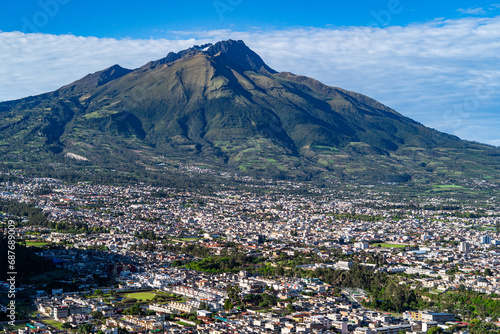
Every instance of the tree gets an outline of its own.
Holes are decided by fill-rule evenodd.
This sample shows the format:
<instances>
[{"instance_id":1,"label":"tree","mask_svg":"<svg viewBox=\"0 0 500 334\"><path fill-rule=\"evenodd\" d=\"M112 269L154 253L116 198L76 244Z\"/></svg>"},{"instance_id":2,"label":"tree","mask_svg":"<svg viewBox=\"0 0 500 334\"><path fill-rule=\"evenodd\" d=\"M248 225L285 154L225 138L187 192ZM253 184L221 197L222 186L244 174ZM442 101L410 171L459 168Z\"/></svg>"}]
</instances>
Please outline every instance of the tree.
<instances>
[{"instance_id":1,"label":"tree","mask_svg":"<svg viewBox=\"0 0 500 334\"><path fill-rule=\"evenodd\" d=\"M230 285L232 286L228 286L227 290L228 294L228 298L232 301L236 301L236 302L240 301L240 300L239 296L241 291L239 287L238 286L234 286Z\"/></svg>"},{"instance_id":2,"label":"tree","mask_svg":"<svg viewBox=\"0 0 500 334\"><path fill-rule=\"evenodd\" d=\"M207 303L203 302L201 302L199 306L199 309L204 310L210 311L210 308Z\"/></svg>"},{"instance_id":3,"label":"tree","mask_svg":"<svg viewBox=\"0 0 500 334\"><path fill-rule=\"evenodd\" d=\"M404 329L400 329L398 332L398 334L406 334L406 331Z\"/></svg>"},{"instance_id":4,"label":"tree","mask_svg":"<svg viewBox=\"0 0 500 334\"><path fill-rule=\"evenodd\" d=\"M230 299L226 299L224 303L224 308L225 310L229 310L233 309L234 306Z\"/></svg>"},{"instance_id":5,"label":"tree","mask_svg":"<svg viewBox=\"0 0 500 334\"><path fill-rule=\"evenodd\" d=\"M277 304L277 297L271 294L264 293L260 295L262 300L259 302L259 306L262 307L273 306Z\"/></svg>"},{"instance_id":6,"label":"tree","mask_svg":"<svg viewBox=\"0 0 500 334\"><path fill-rule=\"evenodd\" d=\"M89 314L91 315L93 319L103 319L103 313L99 311L93 311Z\"/></svg>"},{"instance_id":7,"label":"tree","mask_svg":"<svg viewBox=\"0 0 500 334\"><path fill-rule=\"evenodd\" d=\"M143 314L143 312L140 306L140 304L136 304L131 307L123 311L123 314L130 315L139 315Z\"/></svg>"},{"instance_id":8,"label":"tree","mask_svg":"<svg viewBox=\"0 0 500 334\"><path fill-rule=\"evenodd\" d=\"M78 330L78 334L88 334L92 332L93 326L92 324L84 324L80 326L79 326Z\"/></svg>"},{"instance_id":9,"label":"tree","mask_svg":"<svg viewBox=\"0 0 500 334\"><path fill-rule=\"evenodd\" d=\"M178 260L174 260L172 263L172 267L178 267L182 266L182 261Z\"/></svg>"},{"instance_id":10,"label":"tree","mask_svg":"<svg viewBox=\"0 0 500 334\"><path fill-rule=\"evenodd\" d=\"M62 328L67 329L71 328L71 324L69 322L65 322L62 324Z\"/></svg>"},{"instance_id":11,"label":"tree","mask_svg":"<svg viewBox=\"0 0 500 334\"><path fill-rule=\"evenodd\" d=\"M443 330L439 327L430 327L432 328L428 329L427 334L435 334L442 333Z\"/></svg>"},{"instance_id":12,"label":"tree","mask_svg":"<svg viewBox=\"0 0 500 334\"><path fill-rule=\"evenodd\" d=\"M137 301L137 299L135 298L125 298L120 302L123 304L127 304L136 303Z\"/></svg>"}]
</instances>

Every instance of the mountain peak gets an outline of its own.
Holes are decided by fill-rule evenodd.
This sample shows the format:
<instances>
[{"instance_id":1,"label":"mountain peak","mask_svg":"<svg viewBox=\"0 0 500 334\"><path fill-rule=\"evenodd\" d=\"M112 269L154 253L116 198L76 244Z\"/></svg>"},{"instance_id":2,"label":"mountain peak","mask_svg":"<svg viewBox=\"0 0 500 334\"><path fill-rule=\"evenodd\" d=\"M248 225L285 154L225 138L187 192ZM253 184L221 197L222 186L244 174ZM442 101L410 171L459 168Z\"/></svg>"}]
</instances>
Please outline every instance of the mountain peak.
<instances>
[{"instance_id":1,"label":"mountain peak","mask_svg":"<svg viewBox=\"0 0 500 334\"><path fill-rule=\"evenodd\" d=\"M213 45L210 43L208 43L200 46L195 44L193 47L177 52L177 53L173 52L169 52L166 57L155 61L150 62L144 66L153 68L157 66L173 62L179 59L197 54L206 50Z\"/></svg>"},{"instance_id":2,"label":"mountain peak","mask_svg":"<svg viewBox=\"0 0 500 334\"><path fill-rule=\"evenodd\" d=\"M273 74L277 72L268 66L257 53L253 51L241 40L236 41L234 40L227 40L225 41L220 41L208 48L206 53L213 56L219 53L227 57L228 61L240 67L244 70L248 70Z\"/></svg>"},{"instance_id":3,"label":"mountain peak","mask_svg":"<svg viewBox=\"0 0 500 334\"><path fill-rule=\"evenodd\" d=\"M222 55L227 62L238 67L244 71L253 71L268 74L278 73L268 66L257 53L253 51L241 40L228 40L218 42L216 44L208 43L200 46L196 45L190 48L177 52L171 52L165 57L159 60L148 63L147 66L154 68L157 66L173 62L179 59L192 56L197 54L204 53L210 56Z\"/></svg>"}]
</instances>

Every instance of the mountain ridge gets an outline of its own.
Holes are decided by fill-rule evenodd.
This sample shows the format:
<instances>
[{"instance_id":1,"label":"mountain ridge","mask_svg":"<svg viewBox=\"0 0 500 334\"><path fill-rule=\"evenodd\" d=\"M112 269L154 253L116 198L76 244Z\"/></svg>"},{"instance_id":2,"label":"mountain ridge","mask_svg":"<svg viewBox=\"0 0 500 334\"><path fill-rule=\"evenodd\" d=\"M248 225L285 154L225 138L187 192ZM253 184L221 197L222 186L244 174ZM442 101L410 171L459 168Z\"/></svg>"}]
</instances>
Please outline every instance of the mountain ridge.
<instances>
[{"instance_id":1,"label":"mountain ridge","mask_svg":"<svg viewBox=\"0 0 500 334\"><path fill-rule=\"evenodd\" d=\"M244 173L282 177L310 178L314 176L382 180L407 181L411 179L426 180L437 178L486 177L497 180L499 176L499 149L487 145L472 143L429 128L364 95L324 84L314 79L286 72L276 72L243 42L230 40L185 49L132 70L115 65L85 77L50 93L0 104L0 119L4 124L0 129L0 151L12 160L26 148L40 152L40 160L55 159L69 165L75 162L65 157L69 152L87 158L91 164L134 166L138 164L153 165L174 162L202 164L215 168L227 168Z\"/></svg>"}]
</instances>

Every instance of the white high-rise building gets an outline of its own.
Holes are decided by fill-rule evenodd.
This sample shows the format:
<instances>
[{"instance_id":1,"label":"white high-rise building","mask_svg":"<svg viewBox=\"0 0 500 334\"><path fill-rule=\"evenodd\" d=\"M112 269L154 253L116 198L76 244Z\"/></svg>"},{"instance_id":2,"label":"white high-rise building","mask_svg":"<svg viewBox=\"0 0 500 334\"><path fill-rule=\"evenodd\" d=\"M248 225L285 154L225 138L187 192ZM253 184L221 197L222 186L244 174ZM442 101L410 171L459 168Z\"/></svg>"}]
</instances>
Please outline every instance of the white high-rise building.
<instances>
[{"instance_id":1,"label":"white high-rise building","mask_svg":"<svg viewBox=\"0 0 500 334\"><path fill-rule=\"evenodd\" d=\"M358 249L364 250L369 248L369 243L365 242L356 242L354 245L355 248Z\"/></svg>"},{"instance_id":2,"label":"white high-rise building","mask_svg":"<svg viewBox=\"0 0 500 334\"><path fill-rule=\"evenodd\" d=\"M469 253L470 251L470 244L467 242L461 242L459 245L459 251L463 253Z\"/></svg>"}]
</instances>

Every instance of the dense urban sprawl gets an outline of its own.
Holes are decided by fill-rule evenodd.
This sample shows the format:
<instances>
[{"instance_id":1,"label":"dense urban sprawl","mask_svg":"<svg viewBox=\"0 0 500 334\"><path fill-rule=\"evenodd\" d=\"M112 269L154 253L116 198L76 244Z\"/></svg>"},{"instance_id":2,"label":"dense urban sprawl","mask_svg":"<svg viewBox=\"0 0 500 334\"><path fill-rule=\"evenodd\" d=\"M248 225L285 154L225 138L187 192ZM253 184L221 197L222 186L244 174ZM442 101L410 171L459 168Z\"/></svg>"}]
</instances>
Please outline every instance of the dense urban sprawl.
<instances>
[{"instance_id":1,"label":"dense urban sprawl","mask_svg":"<svg viewBox=\"0 0 500 334\"><path fill-rule=\"evenodd\" d=\"M327 190L308 185L306 191L296 192L290 190L307 187L299 183L286 182L276 183L258 194L244 190L230 189L207 195L196 192L140 185L122 187L81 183L69 184L53 179L25 179L21 182L3 182L0 188L1 200L31 204L43 211L46 222L33 224L29 216L19 217L8 212L0 212L2 220L20 219L16 232L21 244L35 247L37 254L51 261L64 275L59 278L59 285L31 292L37 310L28 327L21 326L18 333L77 330L81 332L100 331L108 334L158 332L177 333L316 333L396 334L401 332L468 331L474 318L491 323L498 321L495 314L476 308L467 313L467 307L447 308L411 309L415 304L406 303L386 305L363 286L348 286L346 276L339 275L338 281L327 280L327 272L357 272L388 277L405 292L422 291L430 295L417 294L419 298L428 299L450 292L475 293L493 298L500 294L499 245L500 218L497 209L483 210L470 203L457 208L452 198L429 198L416 203L401 202L367 187L357 191L360 196L355 197L343 190ZM24 284L18 291L29 290L34 285Z\"/></svg>"}]
</instances>

